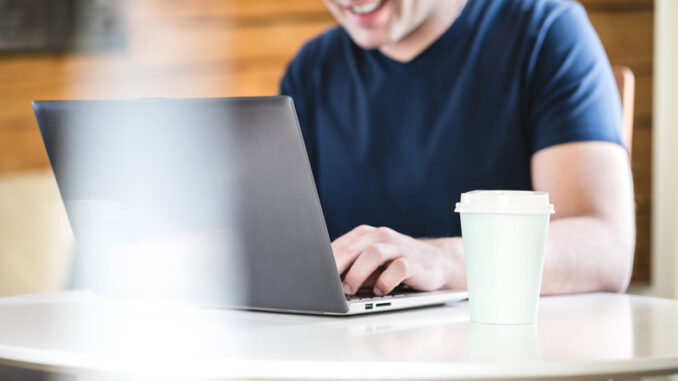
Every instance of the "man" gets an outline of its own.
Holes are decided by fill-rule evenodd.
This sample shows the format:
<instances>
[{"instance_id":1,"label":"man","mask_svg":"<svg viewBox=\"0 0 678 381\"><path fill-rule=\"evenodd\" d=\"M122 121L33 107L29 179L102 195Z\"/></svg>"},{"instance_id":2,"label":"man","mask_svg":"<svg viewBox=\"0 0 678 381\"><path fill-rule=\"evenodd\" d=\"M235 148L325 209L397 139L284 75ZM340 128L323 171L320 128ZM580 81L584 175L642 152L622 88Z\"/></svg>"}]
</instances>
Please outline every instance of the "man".
<instances>
[{"instance_id":1,"label":"man","mask_svg":"<svg viewBox=\"0 0 678 381\"><path fill-rule=\"evenodd\" d=\"M542 294L626 290L630 277L635 239L632 183L628 155L621 141L621 109L613 77L606 55L581 5L565 0L323 0L342 27L333 28L305 45L290 65L281 83L282 93L293 96L346 294L353 294L362 286L371 286L376 294L386 294L402 282L416 289L465 288L464 261L459 218L451 212L461 193L475 189L530 189L548 192L556 210L549 227L542 290Z\"/></svg>"}]
</instances>

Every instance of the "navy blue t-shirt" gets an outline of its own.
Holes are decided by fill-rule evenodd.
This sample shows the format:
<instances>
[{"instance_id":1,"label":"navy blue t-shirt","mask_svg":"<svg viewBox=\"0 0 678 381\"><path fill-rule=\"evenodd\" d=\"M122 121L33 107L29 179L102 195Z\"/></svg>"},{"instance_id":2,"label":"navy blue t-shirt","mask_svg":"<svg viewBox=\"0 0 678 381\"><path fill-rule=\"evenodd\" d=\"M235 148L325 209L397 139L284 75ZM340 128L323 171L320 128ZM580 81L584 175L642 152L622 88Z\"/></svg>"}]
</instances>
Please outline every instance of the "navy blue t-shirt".
<instances>
[{"instance_id":1,"label":"navy blue t-shirt","mask_svg":"<svg viewBox=\"0 0 678 381\"><path fill-rule=\"evenodd\" d=\"M294 101L330 235L334 239L361 224L389 227L414 237L434 237L457 236L461 234L459 216L452 211L461 193L475 189L499 189L528 190L532 188L530 161L533 153L552 145L585 140L609 141L621 144L621 107L612 72L602 46L581 4L559 0L469 0L455 22L440 38L410 62L403 63L390 59L377 50L364 50L353 43L346 31L339 27L331 29L306 44L290 64L281 84L281 93L290 95Z\"/></svg>"}]
</instances>

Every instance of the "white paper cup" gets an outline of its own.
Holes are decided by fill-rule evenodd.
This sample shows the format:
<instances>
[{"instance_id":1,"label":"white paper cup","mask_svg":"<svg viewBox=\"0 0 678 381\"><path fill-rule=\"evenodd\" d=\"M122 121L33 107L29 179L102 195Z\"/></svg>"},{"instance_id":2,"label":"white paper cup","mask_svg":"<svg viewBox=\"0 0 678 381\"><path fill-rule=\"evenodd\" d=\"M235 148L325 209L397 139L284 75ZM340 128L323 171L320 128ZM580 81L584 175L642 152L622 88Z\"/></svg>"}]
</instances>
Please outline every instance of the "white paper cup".
<instances>
[{"instance_id":1,"label":"white paper cup","mask_svg":"<svg viewBox=\"0 0 678 381\"><path fill-rule=\"evenodd\" d=\"M554 213L553 205L549 203L548 192L516 191L473 191L461 194L461 201L456 204L455 212L460 213L471 318L471 322L497 324L530 324L536 321L547 232L550 214Z\"/></svg>"}]
</instances>

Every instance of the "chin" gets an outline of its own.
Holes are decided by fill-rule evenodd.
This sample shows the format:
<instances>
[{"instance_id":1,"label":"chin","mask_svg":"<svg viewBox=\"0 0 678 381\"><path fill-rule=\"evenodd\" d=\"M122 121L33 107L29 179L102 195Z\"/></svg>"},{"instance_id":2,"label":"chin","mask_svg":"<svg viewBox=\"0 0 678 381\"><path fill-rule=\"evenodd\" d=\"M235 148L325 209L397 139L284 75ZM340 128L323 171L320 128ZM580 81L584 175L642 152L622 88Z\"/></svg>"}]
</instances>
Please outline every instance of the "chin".
<instances>
[{"instance_id":1,"label":"chin","mask_svg":"<svg viewBox=\"0 0 678 381\"><path fill-rule=\"evenodd\" d=\"M387 28L369 28L369 29L360 27L356 28L352 28L348 26L343 26L355 44L364 49L376 49L390 42L390 37Z\"/></svg>"}]
</instances>

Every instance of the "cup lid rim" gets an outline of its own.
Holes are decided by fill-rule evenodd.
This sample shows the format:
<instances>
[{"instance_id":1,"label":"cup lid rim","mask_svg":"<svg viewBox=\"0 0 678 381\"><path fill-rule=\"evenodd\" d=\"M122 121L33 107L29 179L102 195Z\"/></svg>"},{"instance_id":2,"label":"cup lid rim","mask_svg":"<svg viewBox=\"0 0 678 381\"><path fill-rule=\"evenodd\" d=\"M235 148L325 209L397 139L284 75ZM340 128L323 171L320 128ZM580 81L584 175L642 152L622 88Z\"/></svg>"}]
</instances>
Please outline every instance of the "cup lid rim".
<instances>
[{"instance_id":1,"label":"cup lid rim","mask_svg":"<svg viewBox=\"0 0 678 381\"><path fill-rule=\"evenodd\" d=\"M456 207L454 211L458 213L500 213L523 214L551 214L555 213L554 206L549 201L549 196L548 192L538 191L512 190L476 190L461 194L460 202L456 203Z\"/></svg>"}]
</instances>

